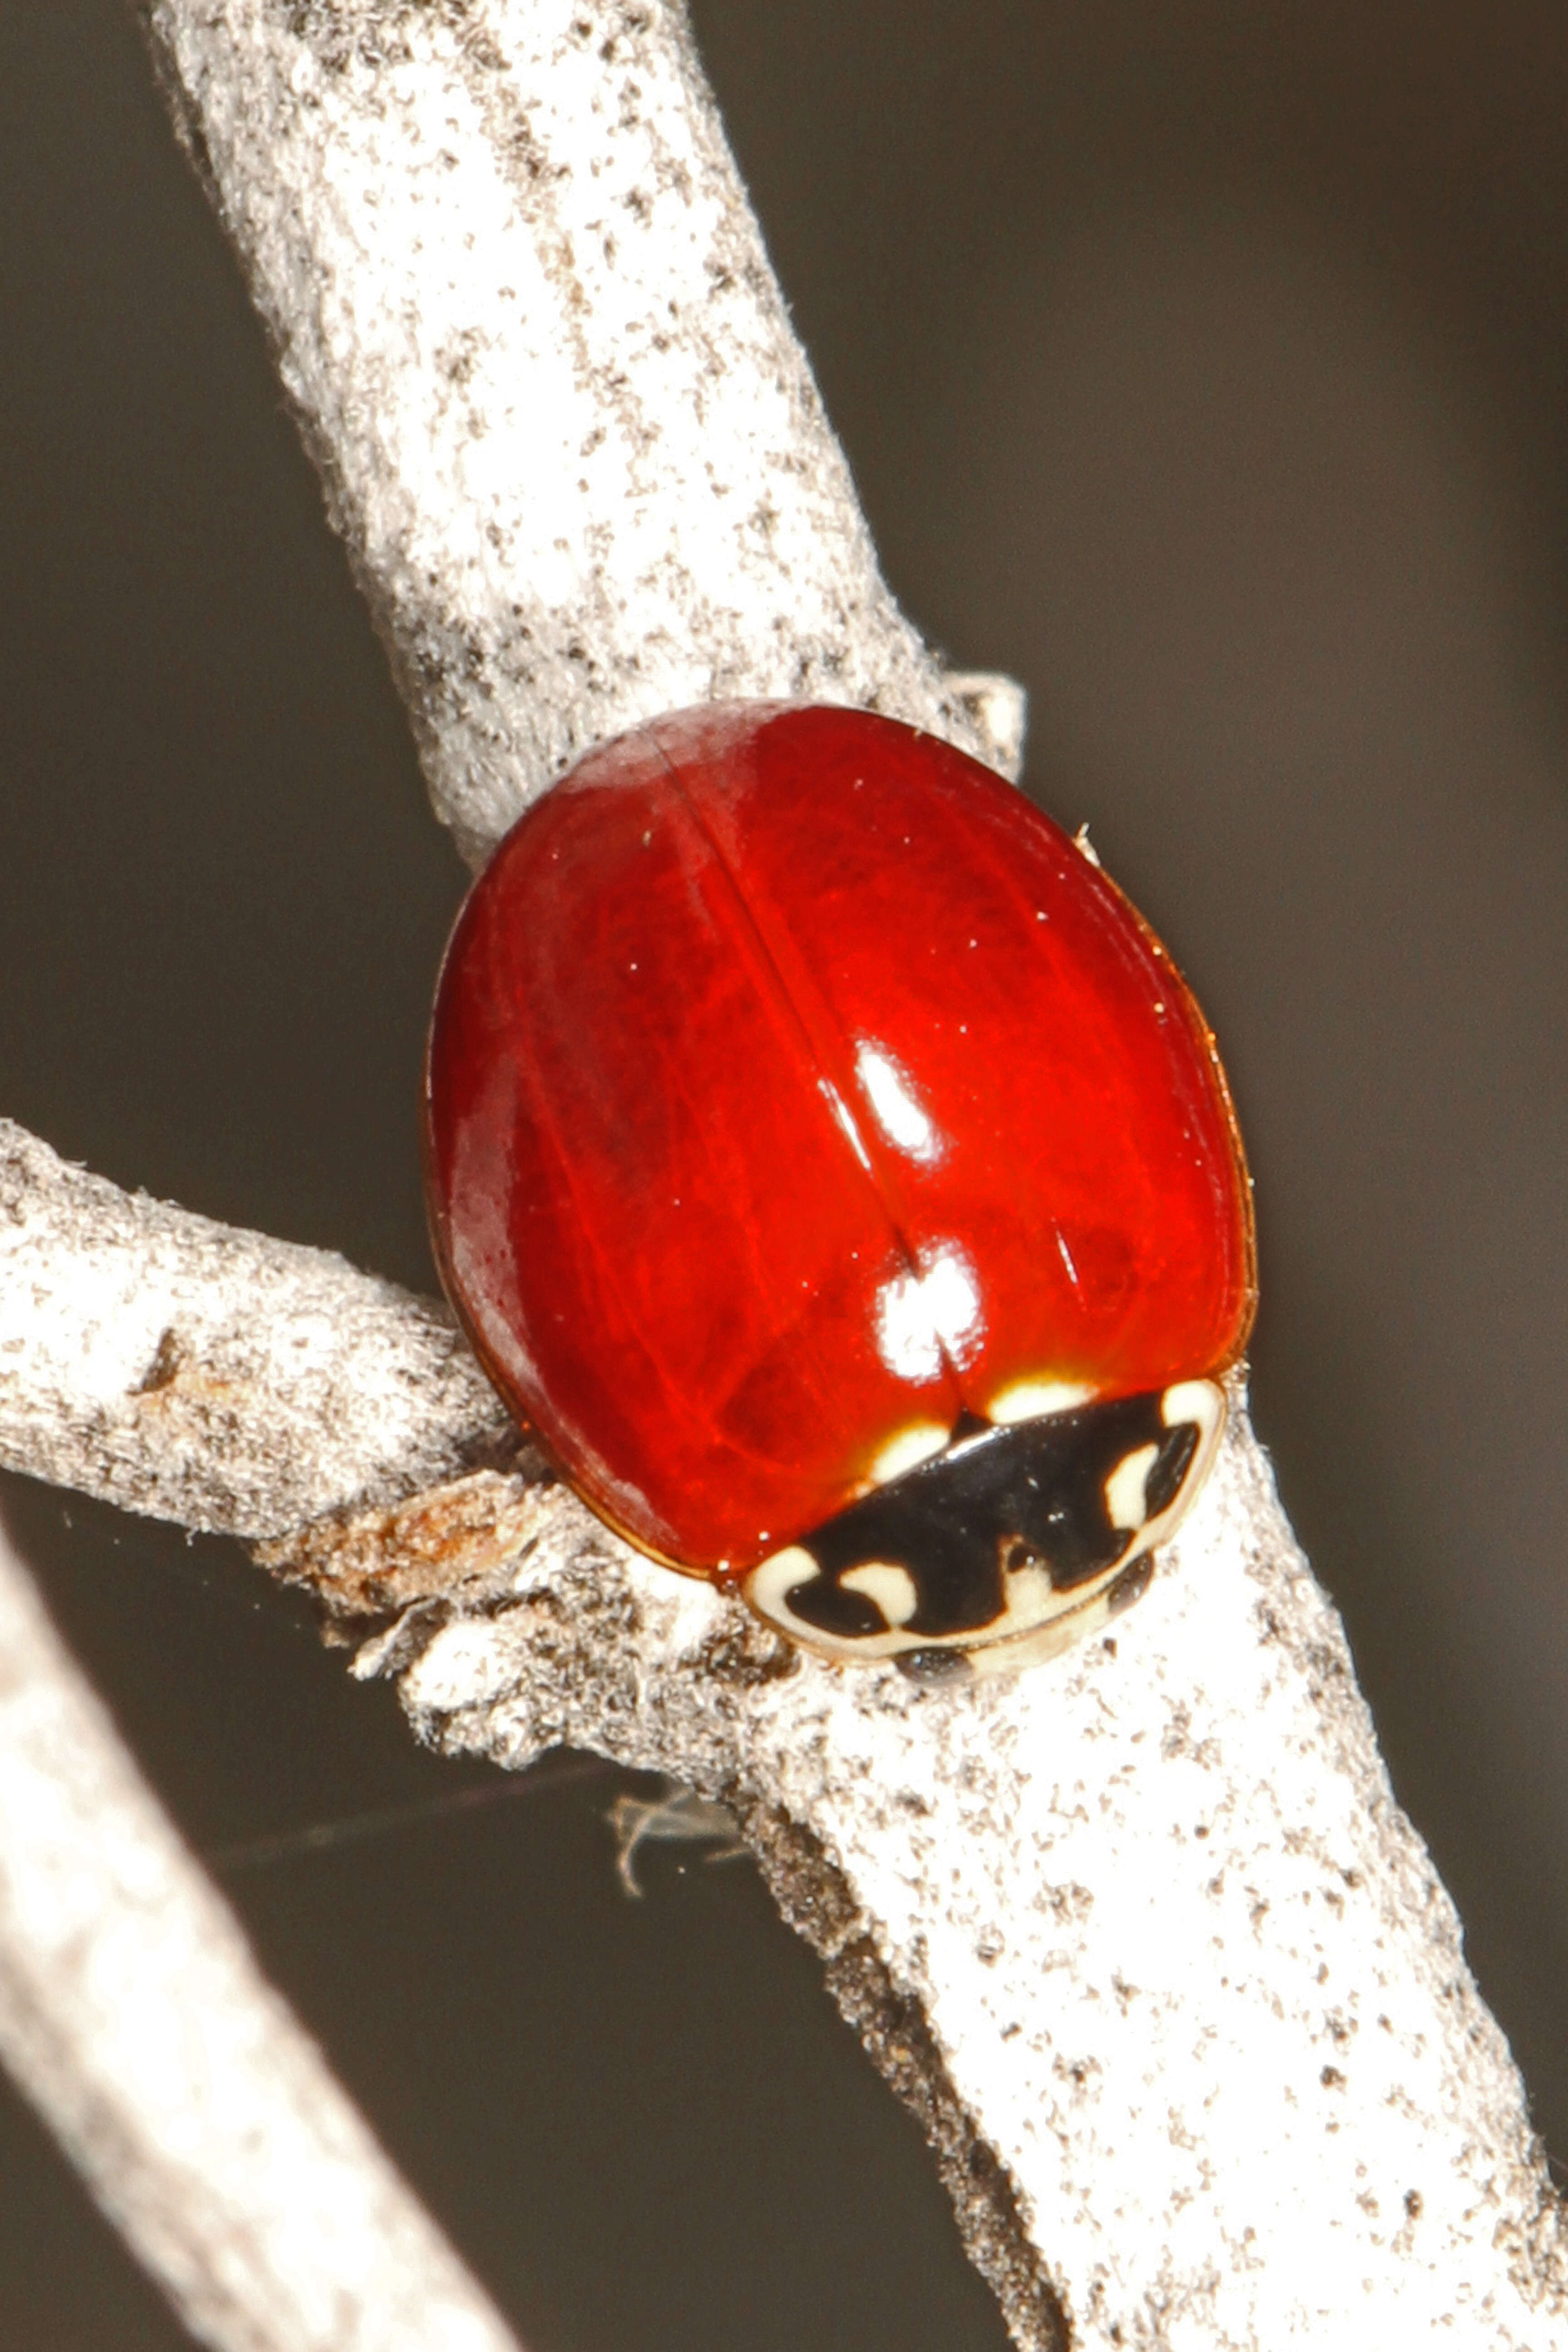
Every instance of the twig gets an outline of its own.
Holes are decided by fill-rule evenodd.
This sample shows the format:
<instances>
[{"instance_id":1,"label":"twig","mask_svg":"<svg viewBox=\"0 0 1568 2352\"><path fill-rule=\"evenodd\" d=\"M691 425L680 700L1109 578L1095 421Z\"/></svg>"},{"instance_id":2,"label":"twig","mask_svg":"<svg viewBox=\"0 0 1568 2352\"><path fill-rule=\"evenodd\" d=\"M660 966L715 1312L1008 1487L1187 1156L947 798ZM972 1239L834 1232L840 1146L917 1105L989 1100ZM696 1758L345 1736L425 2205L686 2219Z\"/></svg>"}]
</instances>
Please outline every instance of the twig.
<instances>
[{"instance_id":1,"label":"twig","mask_svg":"<svg viewBox=\"0 0 1568 2352\"><path fill-rule=\"evenodd\" d=\"M443 4L144 0L143 12L179 129L231 236L412 714L436 807L474 863L579 752L645 717L718 697L796 696L889 709L1016 769L1020 709L1001 680L949 684L890 598L678 10L652 0L447 0Z\"/></svg>"},{"instance_id":2,"label":"twig","mask_svg":"<svg viewBox=\"0 0 1568 2352\"><path fill-rule=\"evenodd\" d=\"M195 1529L259 1538L288 1531L336 1508L389 1498L516 1450L516 1437L446 1309L353 1269L340 1256L235 1230L116 1187L68 1164L15 1123L0 1120L0 1464Z\"/></svg>"},{"instance_id":3,"label":"twig","mask_svg":"<svg viewBox=\"0 0 1568 2352\"><path fill-rule=\"evenodd\" d=\"M0 1524L0 2056L63 2144L108 2215L202 2342L226 2352L518 2352L517 2341L399 2176L302 2030L259 1974L237 1921L203 1876L52 1629L20 1560Z\"/></svg>"},{"instance_id":4,"label":"twig","mask_svg":"<svg viewBox=\"0 0 1568 2352\"><path fill-rule=\"evenodd\" d=\"M676 1777L735 1811L785 1911L824 1953L837 1996L932 2136L968 2239L1026 2347L1077 2342L1113 2344L1154 2314L1172 2344L1370 2343L1450 2319L1489 2345L1563 2342L1561 2220L1531 2142L1517 2076L1464 1969L1454 1915L1386 1785L1334 1616L1289 1542L1264 1464L1239 1415L1210 1493L1114 1644L971 1694L916 1689L890 1672L840 1674L786 1651L712 1590L640 1561L535 1465L471 1474L395 1504L339 1513L267 1549L274 1566L309 1584L341 1627L367 1626L357 1671L401 1674L404 1698L426 1738L516 1767L562 1740ZM369 1324L331 1315L332 1286L361 1284L338 1260L313 1257L325 1312L341 1335L333 1378L352 1393L436 1315L405 1298ZM310 1419L280 1375L234 1389L215 1463L264 1419L313 1459ZM374 1423L336 1474L351 1495L389 1474ZM265 1322L266 1249L235 1235L229 1269L254 1269L255 1313L236 1292L226 1314ZM212 1228L171 1216L149 1270L159 1297L171 1278L171 1233L208 1253ZM81 1183L37 1145L26 1159L37 1186ZM100 1424L134 1402L96 1396ZM303 1360L299 1391L314 1394L321 1364ZM134 1325L133 1256L127 1255L125 1318ZM58 1353L77 1343L57 1312Z\"/></svg>"}]
</instances>

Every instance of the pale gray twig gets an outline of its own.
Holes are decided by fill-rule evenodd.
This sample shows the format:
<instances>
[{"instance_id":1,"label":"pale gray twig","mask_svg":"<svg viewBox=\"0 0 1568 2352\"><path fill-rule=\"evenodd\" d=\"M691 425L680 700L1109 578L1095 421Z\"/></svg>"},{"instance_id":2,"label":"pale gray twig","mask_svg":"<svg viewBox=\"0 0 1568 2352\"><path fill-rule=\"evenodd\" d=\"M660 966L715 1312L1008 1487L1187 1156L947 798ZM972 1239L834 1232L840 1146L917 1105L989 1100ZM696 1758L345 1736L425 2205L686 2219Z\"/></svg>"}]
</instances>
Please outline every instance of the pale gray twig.
<instances>
[{"instance_id":1,"label":"pale gray twig","mask_svg":"<svg viewBox=\"0 0 1568 2352\"><path fill-rule=\"evenodd\" d=\"M239 1927L172 1826L50 1624L22 1563L0 1522L0 2057L65 2147L104 2210L200 2341L225 2352L515 2352L517 2341L392 2165L287 2006L262 1979Z\"/></svg>"}]
</instances>

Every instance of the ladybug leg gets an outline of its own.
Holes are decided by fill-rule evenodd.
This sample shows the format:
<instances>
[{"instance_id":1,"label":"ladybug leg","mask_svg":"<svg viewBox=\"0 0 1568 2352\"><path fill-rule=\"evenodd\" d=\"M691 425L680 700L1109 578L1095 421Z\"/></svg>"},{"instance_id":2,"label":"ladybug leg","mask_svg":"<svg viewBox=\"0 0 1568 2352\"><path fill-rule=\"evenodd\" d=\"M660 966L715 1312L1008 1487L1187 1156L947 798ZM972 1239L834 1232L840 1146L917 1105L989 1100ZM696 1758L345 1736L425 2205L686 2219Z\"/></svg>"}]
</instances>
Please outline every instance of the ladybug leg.
<instances>
[{"instance_id":1,"label":"ladybug leg","mask_svg":"<svg viewBox=\"0 0 1568 2352\"><path fill-rule=\"evenodd\" d=\"M756 1612L802 1643L842 1663L892 1658L922 1680L962 1671L1000 1672L1059 1653L1129 1607L1149 1584L1153 1548L1172 1533L1198 1493L1217 1449L1226 1406L1217 1383L1195 1380L1138 1396L1099 1402L1001 1427L964 1425L944 1451L862 1498L751 1572L741 1588Z\"/></svg>"}]
</instances>

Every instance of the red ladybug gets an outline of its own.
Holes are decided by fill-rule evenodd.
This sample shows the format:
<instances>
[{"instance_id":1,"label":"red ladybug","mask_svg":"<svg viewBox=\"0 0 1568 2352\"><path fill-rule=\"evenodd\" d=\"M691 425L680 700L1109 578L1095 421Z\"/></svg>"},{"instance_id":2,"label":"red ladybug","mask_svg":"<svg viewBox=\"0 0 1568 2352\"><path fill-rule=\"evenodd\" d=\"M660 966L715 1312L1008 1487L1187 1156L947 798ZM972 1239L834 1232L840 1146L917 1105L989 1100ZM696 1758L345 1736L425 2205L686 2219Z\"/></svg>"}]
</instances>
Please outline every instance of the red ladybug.
<instances>
[{"instance_id":1,"label":"red ladybug","mask_svg":"<svg viewBox=\"0 0 1568 2352\"><path fill-rule=\"evenodd\" d=\"M768 1622L836 1660L896 1658L918 1671L1016 1662L1063 1647L1144 1589L1152 1550L1188 1506L1212 1458L1256 1299L1251 1202L1242 1148L1211 1033L1163 946L1089 857L1016 790L938 739L849 709L745 703L666 717L592 753L518 822L466 900L445 957L426 1082L427 1186L437 1253L449 1296L500 1394L598 1514L656 1559L738 1589Z\"/></svg>"}]
</instances>

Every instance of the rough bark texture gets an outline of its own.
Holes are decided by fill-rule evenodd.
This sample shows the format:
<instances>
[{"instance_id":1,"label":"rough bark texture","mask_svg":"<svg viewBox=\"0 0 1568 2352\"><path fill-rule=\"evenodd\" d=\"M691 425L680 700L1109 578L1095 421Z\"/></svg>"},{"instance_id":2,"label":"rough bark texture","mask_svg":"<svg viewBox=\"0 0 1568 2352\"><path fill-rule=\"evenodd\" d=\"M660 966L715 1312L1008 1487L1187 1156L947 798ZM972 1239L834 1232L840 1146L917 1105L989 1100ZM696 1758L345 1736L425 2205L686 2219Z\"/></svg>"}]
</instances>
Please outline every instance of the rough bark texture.
<instances>
[{"instance_id":1,"label":"rough bark texture","mask_svg":"<svg viewBox=\"0 0 1568 2352\"><path fill-rule=\"evenodd\" d=\"M238 1925L158 1806L103 1710L65 1652L0 1524L0 2057L55 2130L108 2214L201 2342L229 2352L515 2352L516 2340L406 2188L284 2003L261 1979Z\"/></svg>"},{"instance_id":2,"label":"rough bark texture","mask_svg":"<svg viewBox=\"0 0 1568 2352\"><path fill-rule=\"evenodd\" d=\"M945 679L889 594L679 12L654 0L383 0L351 7L320 0L156 0L144 11L182 134L234 242L414 719L437 809L476 863L531 799L587 747L659 712L717 698L800 697L890 709L1016 769L1017 722L1002 698Z\"/></svg>"},{"instance_id":3,"label":"rough bark texture","mask_svg":"<svg viewBox=\"0 0 1568 2352\"><path fill-rule=\"evenodd\" d=\"M784 1649L726 1601L636 1559L565 1495L534 1522L508 1596L416 1608L363 1648L360 1672L397 1672L414 1720L436 1743L516 1766L560 1740L680 1776L733 1808L786 1915L824 1955L839 2003L930 2133L969 2244L1023 2347L1275 2347L1289 2341L1372 2348L1440 2340L1538 2352L1568 2341L1563 2234L1510 2056L1464 1966L1458 1924L1419 1841L1393 1801L1336 1618L1289 1537L1267 1464L1238 1412L1215 1479L1146 1599L1107 1640L1053 1667L969 1691L915 1687L890 1669L840 1673Z\"/></svg>"},{"instance_id":4,"label":"rough bark texture","mask_svg":"<svg viewBox=\"0 0 1568 2352\"><path fill-rule=\"evenodd\" d=\"M1308 2342L1371 2352L1429 2341L1538 2352L1567 2344L1561 2227L1510 2059L1464 1969L1454 1915L1387 1789L1333 1614L1294 1549L1241 1409L1209 1493L1143 1601L1110 1640L1011 1684L920 1690L889 1669L840 1675L782 1649L721 1595L637 1560L530 1459L504 1464L493 1412L440 1315L338 1265L110 1195L13 1134L4 1395L5 1459L191 1522L272 1535L272 1564L313 1584L342 1632L365 1627L358 1670L395 1674L425 1736L517 1766L563 1738L670 1773L734 1807L788 1915L824 1953L839 2001L930 2131L966 2232L1021 2345L1263 2352ZM144 12L178 121L235 243L416 719L437 803L472 856L584 745L661 709L722 694L804 693L870 703L995 755L1019 705L1000 683L945 683L887 596L678 16L660 5L157 0Z\"/></svg>"},{"instance_id":5,"label":"rough bark texture","mask_svg":"<svg viewBox=\"0 0 1568 2352\"><path fill-rule=\"evenodd\" d=\"M355 1271L335 1255L239 1232L119 1188L68 1165L19 1127L0 1119L0 1464L195 1528L257 1538L281 1533L346 1505L385 1500L516 1451L516 1437L446 1308Z\"/></svg>"},{"instance_id":6,"label":"rough bark texture","mask_svg":"<svg viewBox=\"0 0 1568 2352\"><path fill-rule=\"evenodd\" d=\"M672 1774L734 1809L786 1914L824 1955L839 2003L930 2133L968 2242L1023 2346L1273 2347L1290 2340L1382 2347L1440 2336L1519 2351L1567 2342L1561 2216L1534 2148L1517 2074L1464 1967L1455 1916L1387 1786L1334 1616L1292 1545L1241 1412L1210 1489L1146 1598L1109 1640L1057 1664L971 1690L918 1688L890 1669L837 1673L783 1646L726 1597L637 1559L523 1451L504 1469L463 1467L476 1448L505 1443L439 1312L316 1252L290 1251L121 1195L9 1129L8 1232L24 1238L0 1263L0 1297L33 1317L4 1390L7 1459L205 1526L259 1527L256 1495L331 1496L332 1512L265 1549L274 1570L310 1587L363 1675L393 1673L424 1736L516 1769L562 1740ZM145 1378L173 1328L195 1419L171 1422ZM449 1384L388 1374L432 1350ZM236 1367L232 1334L272 1332L275 1344ZM324 1397L384 1401L334 1423ZM410 1494L416 1463L443 1482ZM390 1444L387 1395L403 1399Z\"/></svg>"}]
</instances>

